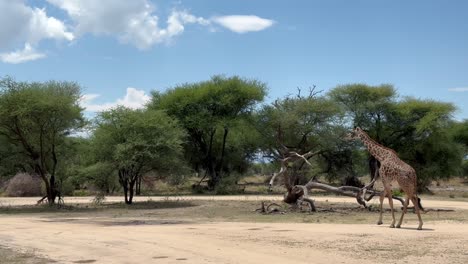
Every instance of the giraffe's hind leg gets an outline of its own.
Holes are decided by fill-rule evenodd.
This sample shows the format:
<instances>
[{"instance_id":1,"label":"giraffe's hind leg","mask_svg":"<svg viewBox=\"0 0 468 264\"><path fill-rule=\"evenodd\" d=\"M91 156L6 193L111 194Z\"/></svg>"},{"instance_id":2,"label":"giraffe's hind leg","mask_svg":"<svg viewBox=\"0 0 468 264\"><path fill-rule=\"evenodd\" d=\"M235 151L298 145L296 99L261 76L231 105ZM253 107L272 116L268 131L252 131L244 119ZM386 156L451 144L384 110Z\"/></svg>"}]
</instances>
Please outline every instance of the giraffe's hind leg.
<instances>
[{"instance_id":1,"label":"giraffe's hind leg","mask_svg":"<svg viewBox=\"0 0 468 264\"><path fill-rule=\"evenodd\" d=\"M415 194L411 199L418 217L419 223L418 230L422 230L423 223L422 220L420 213L420 210L417 196Z\"/></svg>"},{"instance_id":2,"label":"giraffe's hind leg","mask_svg":"<svg viewBox=\"0 0 468 264\"><path fill-rule=\"evenodd\" d=\"M377 225L382 225L383 223L383 202L386 195L386 189L384 189L384 190L381 194L379 198L380 204L380 212L379 219L377 223Z\"/></svg>"},{"instance_id":3,"label":"giraffe's hind leg","mask_svg":"<svg viewBox=\"0 0 468 264\"><path fill-rule=\"evenodd\" d=\"M385 189L387 189L387 195L391 211L392 217L392 221L390 225L390 228L394 228L395 226L395 214L393 205L393 201L391 189L390 187L389 187Z\"/></svg>"},{"instance_id":4,"label":"giraffe's hind leg","mask_svg":"<svg viewBox=\"0 0 468 264\"><path fill-rule=\"evenodd\" d=\"M403 209L399 222L396 226L396 228L400 228L405 214L406 214L408 205L410 200L410 197L406 197L406 199L404 203Z\"/></svg>"}]
</instances>

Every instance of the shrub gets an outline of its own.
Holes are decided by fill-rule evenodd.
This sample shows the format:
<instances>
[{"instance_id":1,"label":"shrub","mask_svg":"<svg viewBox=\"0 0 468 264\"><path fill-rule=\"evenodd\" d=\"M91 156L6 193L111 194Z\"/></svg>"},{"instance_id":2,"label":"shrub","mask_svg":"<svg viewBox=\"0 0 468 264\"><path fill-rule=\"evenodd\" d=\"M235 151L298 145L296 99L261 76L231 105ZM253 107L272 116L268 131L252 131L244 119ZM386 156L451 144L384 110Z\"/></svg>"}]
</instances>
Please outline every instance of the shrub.
<instances>
[{"instance_id":1,"label":"shrub","mask_svg":"<svg viewBox=\"0 0 468 264\"><path fill-rule=\"evenodd\" d=\"M463 161L462 170L463 170L462 173L464 175L461 175L465 178L468 178L468 159L466 159Z\"/></svg>"},{"instance_id":2,"label":"shrub","mask_svg":"<svg viewBox=\"0 0 468 264\"><path fill-rule=\"evenodd\" d=\"M98 205L99 205L103 204L106 199L105 194L104 192L98 192L94 198L93 200L93 204Z\"/></svg>"},{"instance_id":3,"label":"shrub","mask_svg":"<svg viewBox=\"0 0 468 264\"><path fill-rule=\"evenodd\" d=\"M0 176L0 196L3 195L4 191L5 192L8 182L8 181Z\"/></svg>"},{"instance_id":4,"label":"shrub","mask_svg":"<svg viewBox=\"0 0 468 264\"><path fill-rule=\"evenodd\" d=\"M234 176L228 176L226 177L221 179L221 180L218 185L215 189L215 193L219 195L239 194L244 193L244 191L245 187L239 186L237 182L239 181L238 177Z\"/></svg>"},{"instance_id":5,"label":"shrub","mask_svg":"<svg viewBox=\"0 0 468 264\"><path fill-rule=\"evenodd\" d=\"M41 188L42 183L41 179L37 176L33 176L29 174L25 173L18 173L10 180L7 187L5 192L7 196L18 197L38 196L42 196L42 186Z\"/></svg>"},{"instance_id":6,"label":"shrub","mask_svg":"<svg viewBox=\"0 0 468 264\"><path fill-rule=\"evenodd\" d=\"M83 197L84 196L89 196L90 194L91 193L87 190L83 190L81 189L79 190L74 190L72 195L75 196Z\"/></svg>"},{"instance_id":7,"label":"shrub","mask_svg":"<svg viewBox=\"0 0 468 264\"><path fill-rule=\"evenodd\" d=\"M68 196L73 195L74 189L73 179L69 178L65 180L60 182L59 187L62 196Z\"/></svg>"},{"instance_id":8,"label":"shrub","mask_svg":"<svg viewBox=\"0 0 468 264\"><path fill-rule=\"evenodd\" d=\"M401 189L396 189L392 190L392 195L398 197L403 197L404 195L404 194Z\"/></svg>"}]
</instances>

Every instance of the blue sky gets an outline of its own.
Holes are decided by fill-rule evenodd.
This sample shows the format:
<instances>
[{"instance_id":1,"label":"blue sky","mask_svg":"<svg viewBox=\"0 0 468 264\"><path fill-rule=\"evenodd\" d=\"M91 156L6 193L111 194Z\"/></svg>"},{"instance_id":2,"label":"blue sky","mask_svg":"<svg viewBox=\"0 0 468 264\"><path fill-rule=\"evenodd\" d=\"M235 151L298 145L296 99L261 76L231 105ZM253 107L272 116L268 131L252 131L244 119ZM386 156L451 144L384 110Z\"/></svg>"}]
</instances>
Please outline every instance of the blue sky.
<instances>
[{"instance_id":1,"label":"blue sky","mask_svg":"<svg viewBox=\"0 0 468 264\"><path fill-rule=\"evenodd\" d=\"M89 111L104 109L117 103L137 107L148 98L148 92L154 89L162 91L181 83L205 80L216 74L235 75L262 80L269 85L269 101L296 92L296 87L306 88L316 84L318 89L327 91L337 85L357 82L375 85L383 83L393 84L401 95L452 102L458 107L456 119L468 119L468 1L374 1L331 0L325 1L298 1L244 0L230 1L208 0L167 1L151 0L28 0L0 0L0 76L9 75L23 81L65 80L77 82L83 86Z\"/></svg>"}]
</instances>

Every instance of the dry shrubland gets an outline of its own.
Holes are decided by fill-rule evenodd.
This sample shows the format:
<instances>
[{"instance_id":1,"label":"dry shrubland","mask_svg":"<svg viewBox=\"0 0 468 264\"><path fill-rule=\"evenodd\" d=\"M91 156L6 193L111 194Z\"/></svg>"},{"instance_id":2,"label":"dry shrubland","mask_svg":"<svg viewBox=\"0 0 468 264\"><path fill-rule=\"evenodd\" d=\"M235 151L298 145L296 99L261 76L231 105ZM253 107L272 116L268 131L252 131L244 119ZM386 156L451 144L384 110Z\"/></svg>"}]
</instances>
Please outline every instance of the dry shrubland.
<instances>
[{"instance_id":1,"label":"dry shrubland","mask_svg":"<svg viewBox=\"0 0 468 264\"><path fill-rule=\"evenodd\" d=\"M42 196L42 183L41 179L37 176L26 173L18 173L11 179L9 181L6 188L5 193L7 196L16 197L41 196Z\"/></svg>"}]
</instances>

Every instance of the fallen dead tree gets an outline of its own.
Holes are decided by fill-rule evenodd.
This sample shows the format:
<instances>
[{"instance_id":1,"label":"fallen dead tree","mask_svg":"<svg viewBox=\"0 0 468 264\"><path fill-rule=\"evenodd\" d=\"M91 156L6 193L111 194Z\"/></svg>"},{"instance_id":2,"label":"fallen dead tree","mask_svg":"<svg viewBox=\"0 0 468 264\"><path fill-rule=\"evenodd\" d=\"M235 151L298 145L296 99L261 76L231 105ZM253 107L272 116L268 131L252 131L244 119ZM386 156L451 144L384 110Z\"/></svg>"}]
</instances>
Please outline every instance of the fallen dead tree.
<instances>
[{"instance_id":1,"label":"fallen dead tree","mask_svg":"<svg viewBox=\"0 0 468 264\"><path fill-rule=\"evenodd\" d=\"M363 194L363 188L352 186L344 186L336 187L314 181L310 181L304 186L295 186L302 189L306 189L309 191L313 189L318 189L337 194L345 196L352 197L356 198L357 203L367 208L366 202L370 201L373 197L381 195L381 192L373 189L364 189L367 191ZM400 197L396 196L392 196L393 199L399 201L403 206L404 202L404 199Z\"/></svg>"},{"instance_id":2,"label":"fallen dead tree","mask_svg":"<svg viewBox=\"0 0 468 264\"><path fill-rule=\"evenodd\" d=\"M362 188L353 186L341 186L337 187L311 180L306 185L292 185L288 172L288 164L300 161L312 166L308 159L316 155L321 152L314 152L310 151L302 155L293 151L287 151L287 148L283 146L284 151L283 157L280 161L281 166L279 172L274 174L270 181L269 186L270 191L272 190L275 180L278 176L282 177L287 191L284 196L283 202L290 204L295 207L301 207L305 204L309 207L311 212L316 210L314 202L309 196L309 192L314 189L317 189L336 194L356 198L357 203L366 208L368 207L366 203L376 196L380 196L381 192L375 190L369 187L375 182L375 179L369 184ZM400 197L392 196L392 197L403 205L405 200Z\"/></svg>"},{"instance_id":3,"label":"fallen dead tree","mask_svg":"<svg viewBox=\"0 0 468 264\"><path fill-rule=\"evenodd\" d=\"M261 202L261 207L255 210L257 212L259 212L263 214L271 214L275 213L284 214L285 212L281 210L281 206L280 205L276 203L272 203L266 204L265 200Z\"/></svg>"},{"instance_id":4,"label":"fallen dead tree","mask_svg":"<svg viewBox=\"0 0 468 264\"><path fill-rule=\"evenodd\" d=\"M308 193L307 189L299 186L300 185L293 186L287 172L288 168L288 163L292 162L293 163L301 160L310 165L308 159L318 154L320 152L314 152L310 151L305 154L301 155L296 152L292 151L285 151L281 160L281 167L279 172L274 174L270 181L269 186L269 190L271 191L274 184L275 179L279 176L283 177L287 192L284 197L283 201L289 204L291 204L295 207L301 209L304 204L307 206L310 212L315 212L316 208L313 200L308 197ZM287 148L283 146L283 148L287 150Z\"/></svg>"}]
</instances>

